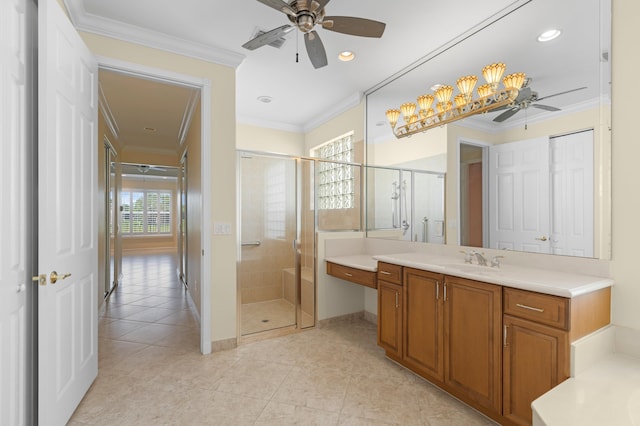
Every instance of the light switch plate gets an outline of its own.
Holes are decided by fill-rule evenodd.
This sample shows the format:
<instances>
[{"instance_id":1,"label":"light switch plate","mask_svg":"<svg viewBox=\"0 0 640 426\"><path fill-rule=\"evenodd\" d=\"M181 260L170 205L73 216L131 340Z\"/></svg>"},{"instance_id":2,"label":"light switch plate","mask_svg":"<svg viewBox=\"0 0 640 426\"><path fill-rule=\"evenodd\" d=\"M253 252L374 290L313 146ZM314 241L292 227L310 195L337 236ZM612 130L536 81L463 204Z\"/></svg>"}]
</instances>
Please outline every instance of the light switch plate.
<instances>
[{"instance_id":1,"label":"light switch plate","mask_svg":"<svg viewBox=\"0 0 640 426\"><path fill-rule=\"evenodd\" d=\"M213 228L213 234L216 235L231 235L231 224L229 223L215 222Z\"/></svg>"}]
</instances>

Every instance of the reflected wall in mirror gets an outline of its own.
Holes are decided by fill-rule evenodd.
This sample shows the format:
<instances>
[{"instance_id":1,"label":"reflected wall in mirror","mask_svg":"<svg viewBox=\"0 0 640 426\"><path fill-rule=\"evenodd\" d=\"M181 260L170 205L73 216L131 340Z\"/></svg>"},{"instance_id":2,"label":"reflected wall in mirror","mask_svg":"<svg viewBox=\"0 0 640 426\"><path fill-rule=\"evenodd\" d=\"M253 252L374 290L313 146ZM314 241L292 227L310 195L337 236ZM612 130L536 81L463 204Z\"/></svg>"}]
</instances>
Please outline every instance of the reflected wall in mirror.
<instances>
[{"instance_id":1,"label":"reflected wall in mirror","mask_svg":"<svg viewBox=\"0 0 640 426\"><path fill-rule=\"evenodd\" d=\"M610 255L610 64L609 62L611 0L534 0L521 2L514 10L470 30L457 42L433 51L423 62L390 79L367 93L367 149L366 162L368 166L405 168L446 172L446 243L608 259ZM503 62L508 66L505 74L523 71L529 79L513 106L475 116L404 139L395 139L385 117L385 111L407 102L416 102L416 96L433 93L430 87L436 83L454 85L458 77L473 74L482 79L481 68L491 62ZM543 167L510 188L502 178L503 189L513 190L511 198L498 191L497 161L509 144L539 140ZM537 188L546 185L546 201L536 192L536 214L527 216L525 226L535 228L520 242L498 235L497 231L509 221L506 213L517 201L525 213L531 213L532 193L522 194L522 185L531 184L532 175L540 177ZM560 137L574 134L590 135L569 150L561 150ZM560 37L546 43L537 41L538 35L552 28L562 30ZM581 194L579 202L572 205L566 203L569 185ZM571 167L580 167L582 181L570 180ZM574 166L565 161L568 156L582 155L580 166ZM368 184L368 197L376 197L379 191ZM562 168L555 157L565 156ZM367 199L367 206L376 205L375 200ZM489 172L493 167L495 176L492 182ZM583 241L576 244L577 233ZM368 236L379 236L372 230ZM503 153L502 160L511 154Z\"/></svg>"}]
</instances>

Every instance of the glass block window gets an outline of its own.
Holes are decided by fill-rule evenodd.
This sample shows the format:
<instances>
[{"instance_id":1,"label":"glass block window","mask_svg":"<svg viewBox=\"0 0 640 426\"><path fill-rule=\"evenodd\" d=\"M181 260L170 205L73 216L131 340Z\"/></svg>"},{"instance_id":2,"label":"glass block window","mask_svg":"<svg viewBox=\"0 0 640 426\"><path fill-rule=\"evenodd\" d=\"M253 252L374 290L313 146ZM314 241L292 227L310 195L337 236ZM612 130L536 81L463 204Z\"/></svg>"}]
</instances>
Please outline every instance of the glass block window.
<instances>
[{"instance_id":1,"label":"glass block window","mask_svg":"<svg viewBox=\"0 0 640 426\"><path fill-rule=\"evenodd\" d=\"M172 220L171 203L172 193L169 191L121 191L121 231L123 235L141 235L170 234L172 231L171 226Z\"/></svg>"},{"instance_id":2,"label":"glass block window","mask_svg":"<svg viewBox=\"0 0 640 426\"><path fill-rule=\"evenodd\" d=\"M275 239L285 239L286 223L286 176L285 163L283 161L270 165L266 172L265 187L265 222L266 235L270 238Z\"/></svg>"},{"instance_id":3,"label":"glass block window","mask_svg":"<svg viewBox=\"0 0 640 426\"><path fill-rule=\"evenodd\" d=\"M318 208L326 210L331 209L347 209L354 208L355 191L353 166L339 163L340 162L354 162L353 139L353 132L352 132L328 142L312 150L311 155L314 157L329 161L321 161L318 163L317 174Z\"/></svg>"}]
</instances>

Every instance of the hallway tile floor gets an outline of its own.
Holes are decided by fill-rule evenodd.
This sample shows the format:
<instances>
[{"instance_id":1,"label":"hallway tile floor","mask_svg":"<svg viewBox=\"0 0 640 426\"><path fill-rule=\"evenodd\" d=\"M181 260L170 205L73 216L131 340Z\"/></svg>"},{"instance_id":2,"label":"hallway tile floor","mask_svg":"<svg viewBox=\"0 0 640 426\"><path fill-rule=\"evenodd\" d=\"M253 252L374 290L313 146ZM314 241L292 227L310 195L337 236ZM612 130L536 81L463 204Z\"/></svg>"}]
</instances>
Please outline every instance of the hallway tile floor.
<instances>
[{"instance_id":1,"label":"hallway tile floor","mask_svg":"<svg viewBox=\"0 0 640 426\"><path fill-rule=\"evenodd\" d=\"M70 421L70 425L427 425L491 425L495 423L385 358L384 353L376 344L376 326L362 320L342 323L286 336L242 345L235 349L204 356L199 353L198 328L187 302L183 288L175 276L175 261L171 255L125 257L123 282L111 298L99 322L99 372L97 378Z\"/></svg>"}]
</instances>

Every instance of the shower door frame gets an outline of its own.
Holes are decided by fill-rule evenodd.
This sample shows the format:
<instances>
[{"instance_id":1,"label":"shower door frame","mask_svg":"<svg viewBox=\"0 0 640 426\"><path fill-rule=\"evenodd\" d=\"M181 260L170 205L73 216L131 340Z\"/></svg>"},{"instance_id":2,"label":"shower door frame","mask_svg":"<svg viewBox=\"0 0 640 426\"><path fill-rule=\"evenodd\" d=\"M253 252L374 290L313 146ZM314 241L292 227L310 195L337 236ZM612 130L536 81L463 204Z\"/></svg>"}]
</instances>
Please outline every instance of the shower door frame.
<instances>
[{"instance_id":1,"label":"shower door frame","mask_svg":"<svg viewBox=\"0 0 640 426\"><path fill-rule=\"evenodd\" d=\"M313 167L310 173L311 180L315 181L316 158L295 156L261 151L247 150L237 150L237 268L239 278L242 258L242 213L243 209L242 202L242 168L241 161L244 155L255 157L280 159L284 161L295 161L295 186L294 190L295 198L295 228L293 245L294 267L294 324L243 335L242 330L242 291L240 278L237 279L237 342L252 340L255 336L259 338L265 335L299 331L316 327L317 322L317 251L315 233L317 229L317 218L316 199L313 200L314 209L313 214L313 291L314 295L313 308L313 325L303 328L302 319L302 278L301 274L302 262L301 236L303 207L303 195L304 186L302 166L304 161L309 162Z\"/></svg>"}]
</instances>

